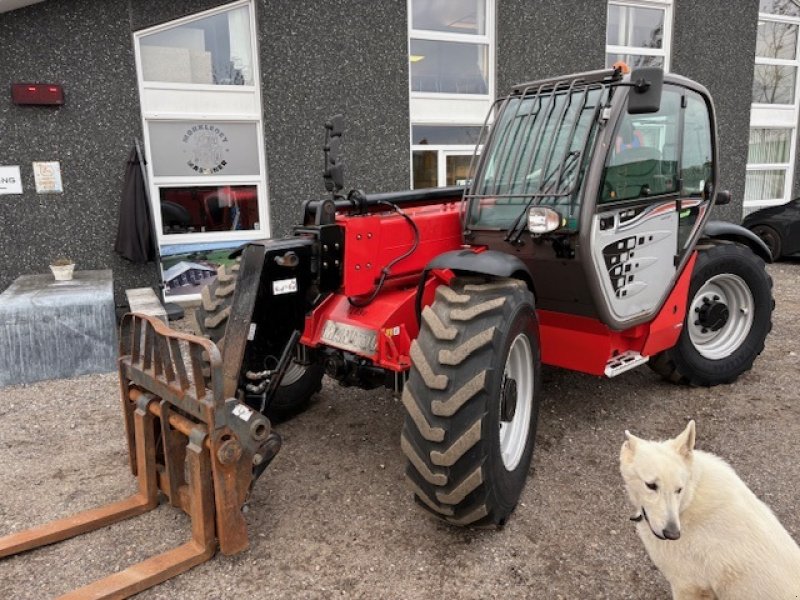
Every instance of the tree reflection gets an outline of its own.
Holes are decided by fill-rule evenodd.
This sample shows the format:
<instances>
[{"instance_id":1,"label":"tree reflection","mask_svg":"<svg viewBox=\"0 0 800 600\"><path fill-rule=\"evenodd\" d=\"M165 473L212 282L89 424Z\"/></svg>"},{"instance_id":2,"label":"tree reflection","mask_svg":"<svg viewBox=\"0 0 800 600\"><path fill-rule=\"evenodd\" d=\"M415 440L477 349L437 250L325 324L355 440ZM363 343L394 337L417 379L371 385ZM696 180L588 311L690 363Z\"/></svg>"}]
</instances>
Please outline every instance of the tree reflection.
<instances>
[{"instance_id":1,"label":"tree reflection","mask_svg":"<svg viewBox=\"0 0 800 600\"><path fill-rule=\"evenodd\" d=\"M788 104L793 103L796 77L796 67L770 64L756 64L753 83L753 103ZM771 59L795 60L797 51L797 37L798 27L794 24L763 20L758 23L756 57ZM792 0L761 0L760 11L782 16L800 16L800 5Z\"/></svg>"}]
</instances>

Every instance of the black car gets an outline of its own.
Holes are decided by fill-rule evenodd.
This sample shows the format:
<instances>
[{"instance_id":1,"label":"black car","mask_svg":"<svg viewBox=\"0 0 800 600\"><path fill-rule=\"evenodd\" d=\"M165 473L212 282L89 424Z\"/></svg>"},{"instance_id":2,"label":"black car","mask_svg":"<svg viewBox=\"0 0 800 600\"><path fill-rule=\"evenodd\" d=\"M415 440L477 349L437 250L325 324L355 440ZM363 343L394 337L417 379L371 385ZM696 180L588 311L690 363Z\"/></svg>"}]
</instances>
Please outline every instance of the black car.
<instances>
[{"instance_id":1,"label":"black car","mask_svg":"<svg viewBox=\"0 0 800 600\"><path fill-rule=\"evenodd\" d=\"M765 208L749 214L743 221L742 225L753 231L764 241L771 251L774 259L784 256L800 255L800 198L797 198L783 205Z\"/></svg>"}]
</instances>

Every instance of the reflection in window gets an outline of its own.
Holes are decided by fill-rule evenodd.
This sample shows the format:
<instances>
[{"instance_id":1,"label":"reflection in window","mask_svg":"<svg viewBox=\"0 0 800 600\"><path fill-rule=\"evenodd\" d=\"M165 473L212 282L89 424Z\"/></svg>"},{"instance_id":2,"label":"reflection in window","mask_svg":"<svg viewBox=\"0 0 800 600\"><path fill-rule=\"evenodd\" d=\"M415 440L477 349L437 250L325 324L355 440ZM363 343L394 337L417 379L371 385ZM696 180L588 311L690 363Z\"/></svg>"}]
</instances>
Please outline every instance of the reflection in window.
<instances>
[{"instance_id":1,"label":"reflection in window","mask_svg":"<svg viewBox=\"0 0 800 600\"><path fill-rule=\"evenodd\" d=\"M772 104L792 104L794 100L797 67L765 64L756 64L754 69L753 90L753 103Z\"/></svg>"},{"instance_id":2,"label":"reflection in window","mask_svg":"<svg viewBox=\"0 0 800 600\"><path fill-rule=\"evenodd\" d=\"M467 184L469 177L469 170L472 159L472 155L446 155L446 186L463 186Z\"/></svg>"},{"instance_id":3,"label":"reflection in window","mask_svg":"<svg viewBox=\"0 0 800 600\"><path fill-rule=\"evenodd\" d=\"M251 45L249 10L246 6L206 17L162 31L142 36L140 46L142 73L144 81L155 81L200 84L229 85L253 85L253 65Z\"/></svg>"},{"instance_id":4,"label":"reflection in window","mask_svg":"<svg viewBox=\"0 0 800 600\"><path fill-rule=\"evenodd\" d=\"M480 134L481 126L457 126L435 125L412 125L412 144L419 145L469 145L473 146L477 144Z\"/></svg>"},{"instance_id":5,"label":"reflection in window","mask_svg":"<svg viewBox=\"0 0 800 600\"><path fill-rule=\"evenodd\" d=\"M798 25L769 21L758 21L756 53L757 57L782 59L789 60L796 60Z\"/></svg>"},{"instance_id":6,"label":"reflection in window","mask_svg":"<svg viewBox=\"0 0 800 600\"><path fill-rule=\"evenodd\" d=\"M420 189L437 187L438 183L438 151L415 151L413 153L413 189Z\"/></svg>"},{"instance_id":7,"label":"reflection in window","mask_svg":"<svg viewBox=\"0 0 800 600\"><path fill-rule=\"evenodd\" d=\"M647 48L662 48L665 11L661 9L609 4L607 29L608 33L607 42L610 45Z\"/></svg>"},{"instance_id":8,"label":"reflection in window","mask_svg":"<svg viewBox=\"0 0 800 600\"><path fill-rule=\"evenodd\" d=\"M704 101L697 96L689 95L687 101L684 118L684 129L681 179L683 183L682 193L688 195L695 195L702 194L706 183L711 182L713 176L712 157L711 132L708 111Z\"/></svg>"},{"instance_id":9,"label":"reflection in window","mask_svg":"<svg viewBox=\"0 0 800 600\"><path fill-rule=\"evenodd\" d=\"M622 0L615 0L608 3L606 54L606 66L611 67L614 63L622 61L632 68L639 67L656 67L667 68L671 12L671 6L667 5L649 7L634 3L628 3Z\"/></svg>"},{"instance_id":10,"label":"reflection in window","mask_svg":"<svg viewBox=\"0 0 800 600\"><path fill-rule=\"evenodd\" d=\"M484 44L475 44L412 39L410 56L411 86L412 92L425 92L471 94L488 94L488 46Z\"/></svg>"},{"instance_id":11,"label":"reflection in window","mask_svg":"<svg viewBox=\"0 0 800 600\"><path fill-rule=\"evenodd\" d=\"M800 17L800 5L794 0L760 0L759 12L769 13L777 15Z\"/></svg>"},{"instance_id":12,"label":"reflection in window","mask_svg":"<svg viewBox=\"0 0 800 600\"><path fill-rule=\"evenodd\" d=\"M159 188L162 224L163 235L226 231L250 230L259 229L257 186L253 185L228 186L168 187Z\"/></svg>"},{"instance_id":13,"label":"reflection in window","mask_svg":"<svg viewBox=\"0 0 800 600\"><path fill-rule=\"evenodd\" d=\"M485 0L412 0L412 29L455 33L486 35L486 5Z\"/></svg>"},{"instance_id":14,"label":"reflection in window","mask_svg":"<svg viewBox=\"0 0 800 600\"><path fill-rule=\"evenodd\" d=\"M600 202L616 202L676 192L678 144L680 93L664 90L660 109L657 113L637 115L624 114L618 126L614 145L610 152L605 170Z\"/></svg>"},{"instance_id":15,"label":"reflection in window","mask_svg":"<svg viewBox=\"0 0 800 600\"><path fill-rule=\"evenodd\" d=\"M625 62L630 68L645 67L664 67L664 57L662 56L639 55L629 54L614 54L610 53L606 55L606 67L610 68L616 63L620 61Z\"/></svg>"}]
</instances>

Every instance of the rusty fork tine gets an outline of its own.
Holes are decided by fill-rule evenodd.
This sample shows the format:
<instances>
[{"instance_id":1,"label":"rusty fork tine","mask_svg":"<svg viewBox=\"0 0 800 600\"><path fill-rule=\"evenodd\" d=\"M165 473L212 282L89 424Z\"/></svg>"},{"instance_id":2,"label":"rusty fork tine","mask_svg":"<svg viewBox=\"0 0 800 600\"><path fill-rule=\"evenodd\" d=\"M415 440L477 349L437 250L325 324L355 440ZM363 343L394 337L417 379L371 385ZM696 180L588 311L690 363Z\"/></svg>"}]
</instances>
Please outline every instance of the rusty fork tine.
<instances>
[{"instance_id":1,"label":"rusty fork tine","mask_svg":"<svg viewBox=\"0 0 800 600\"><path fill-rule=\"evenodd\" d=\"M157 505L157 496L155 450L153 427L153 416L145 406L144 410L138 408L135 415L136 445L136 452L139 476L139 493L126 499L82 512L36 527L0 538L0 558L70 538L80 534L95 530L115 522L149 511ZM148 397L145 402L152 401L152 397Z\"/></svg>"}]
</instances>

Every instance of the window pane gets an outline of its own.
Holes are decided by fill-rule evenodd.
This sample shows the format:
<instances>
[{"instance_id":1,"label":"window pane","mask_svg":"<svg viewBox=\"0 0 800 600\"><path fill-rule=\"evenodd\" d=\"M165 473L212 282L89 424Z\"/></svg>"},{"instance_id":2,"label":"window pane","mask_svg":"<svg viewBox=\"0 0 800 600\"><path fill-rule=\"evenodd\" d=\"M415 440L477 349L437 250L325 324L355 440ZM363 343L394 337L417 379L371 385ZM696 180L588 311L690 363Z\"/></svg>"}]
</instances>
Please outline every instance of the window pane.
<instances>
[{"instance_id":1,"label":"window pane","mask_svg":"<svg viewBox=\"0 0 800 600\"><path fill-rule=\"evenodd\" d=\"M412 125L412 144L423 145L469 145L473 146L478 143L481 127L477 126L450 126L428 125Z\"/></svg>"},{"instance_id":2,"label":"window pane","mask_svg":"<svg viewBox=\"0 0 800 600\"><path fill-rule=\"evenodd\" d=\"M762 164L785 163L789 163L791 137L792 129L780 129L752 128L750 130L748 160L748 164Z\"/></svg>"},{"instance_id":3,"label":"window pane","mask_svg":"<svg viewBox=\"0 0 800 600\"><path fill-rule=\"evenodd\" d=\"M756 56L768 58L775 58L791 60L796 60L798 26L793 24L781 23L769 21L759 21L758 25L757 36Z\"/></svg>"},{"instance_id":4,"label":"window pane","mask_svg":"<svg viewBox=\"0 0 800 600\"><path fill-rule=\"evenodd\" d=\"M484 44L477 44L446 42L412 39L410 56L411 90L419 92L430 92L476 94L488 94L487 72L488 58L488 46Z\"/></svg>"},{"instance_id":5,"label":"window pane","mask_svg":"<svg viewBox=\"0 0 800 600\"><path fill-rule=\"evenodd\" d=\"M468 34L475 34L484 35L486 31L486 7L485 0L412 0L412 28L418 29Z\"/></svg>"},{"instance_id":6,"label":"window pane","mask_svg":"<svg viewBox=\"0 0 800 600\"><path fill-rule=\"evenodd\" d=\"M699 194L703 192L705 184L710 181L713 175L712 160L711 132L708 111L704 101L698 97L690 95L685 109L682 166L683 193L689 195Z\"/></svg>"},{"instance_id":7,"label":"window pane","mask_svg":"<svg viewBox=\"0 0 800 600\"><path fill-rule=\"evenodd\" d=\"M140 40L142 71L144 81L153 81L225 85L253 85L253 64L252 60L249 12L247 7L243 7L207 17L163 31L143 36Z\"/></svg>"},{"instance_id":8,"label":"window pane","mask_svg":"<svg viewBox=\"0 0 800 600\"><path fill-rule=\"evenodd\" d=\"M793 104L794 98L796 73L797 67L770 65L756 64L754 73L753 86L753 103L779 104Z\"/></svg>"},{"instance_id":9,"label":"window pane","mask_svg":"<svg viewBox=\"0 0 800 600\"><path fill-rule=\"evenodd\" d=\"M609 153L601 195L601 202L615 202L676 192L678 127L680 110L680 93L664 90L660 108L657 113L637 115L624 114L617 129L614 145Z\"/></svg>"},{"instance_id":10,"label":"window pane","mask_svg":"<svg viewBox=\"0 0 800 600\"><path fill-rule=\"evenodd\" d=\"M153 171L154 176L259 175L260 171L259 165L256 123L206 122L151 121L148 125L149 129Z\"/></svg>"},{"instance_id":11,"label":"window pane","mask_svg":"<svg viewBox=\"0 0 800 600\"><path fill-rule=\"evenodd\" d=\"M437 187L438 185L437 151L413 151L413 189L419 189Z\"/></svg>"},{"instance_id":12,"label":"window pane","mask_svg":"<svg viewBox=\"0 0 800 600\"><path fill-rule=\"evenodd\" d=\"M783 199L786 174L786 169L775 169L777 170L751 171L747 171L744 201L745 203L758 200Z\"/></svg>"},{"instance_id":13,"label":"window pane","mask_svg":"<svg viewBox=\"0 0 800 600\"><path fill-rule=\"evenodd\" d=\"M625 62L630 68L643 67L659 67L663 68L664 64L664 57L660 56L652 56L625 54L606 54L606 67L611 68L616 62L621 61Z\"/></svg>"},{"instance_id":14,"label":"window pane","mask_svg":"<svg viewBox=\"0 0 800 600\"><path fill-rule=\"evenodd\" d=\"M665 10L656 8L647 8L609 4L607 31L607 44L612 45L653 48L662 48L663 42L663 31Z\"/></svg>"},{"instance_id":15,"label":"window pane","mask_svg":"<svg viewBox=\"0 0 800 600\"><path fill-rule=\"evenodd\" d=\"M259 228L257 187L253 185L239 185L235 186L161 187L159 192L163 234L180 234L223 231L253 230Z\"/></svg>"},{"instance_id":16,"label":"window pane","mask_svg":"<svg viewBox=\"0 0 800 600\"><path fill-rule=\"evenodd\" d=\"M800 7L796 1L792 0L760 0L760 12L789 16L800 16Z\"/></svg>"},{"instance_id":17,"label":"window pane","mask_svg":"<svg viewBox=\"0 0 800 600\"><path fill-rule=\"evenodd\" d=\"M466 185L469 175L469 169L472 157L471 155L450 155L445 157L446 165L446 186L452 186L457 185L461 186Z\"/></svg>"}]
</instances>

